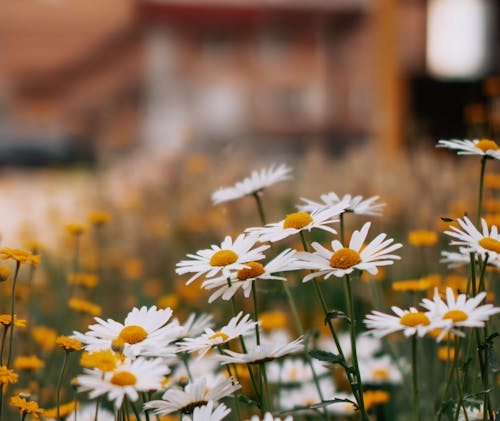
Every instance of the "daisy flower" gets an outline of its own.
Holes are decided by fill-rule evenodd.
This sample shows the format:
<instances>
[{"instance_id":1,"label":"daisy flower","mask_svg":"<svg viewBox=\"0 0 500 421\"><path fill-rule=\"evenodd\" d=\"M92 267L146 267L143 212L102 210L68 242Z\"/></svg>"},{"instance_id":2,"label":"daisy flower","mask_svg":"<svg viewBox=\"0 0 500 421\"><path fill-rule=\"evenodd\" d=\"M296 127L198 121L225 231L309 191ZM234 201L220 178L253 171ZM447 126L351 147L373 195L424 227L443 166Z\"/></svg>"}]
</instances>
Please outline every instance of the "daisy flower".
<instances>
[{"instance_id":1,"label":"daisy flower","mask_svg":"<svg viewBox=\"0 0 500 421\"><path fill-rule=\"evenodd\" d=\"M214 406L214 401L210 400L207 404L203 406L199 406L194 409L192 416L183 416L181 421L219 421L225 418L231 411L226 405L222 403L215 407Z\"/></svg>"},{"instance_id":2,"label":"daisy flower","mask_svg":"<svg viewBox=\"0 0 500 421\"><path fill-rule=\"evenodd\" d=\"M368 359L373 357L382 350L382 342L380 339L368 334L361 334L356 337L356 346L358 359ZM347 360L351 358L352 352L350 334L349 332L341 332L338 336L339 343L342 349L344 356ZM337 347L335 342L330 335L327 336L323 335L318 340L318 349L324 349L336 353L340 352Z\"/></svg>"},{"instance_id":3,"label":"daisy flower","mask_svg":"<svg viewBox=\"0 0 500 421\"><path fill-rule=\"evenodd\" d=\"M205 333L198 337L194 338L187 338L178 345L181 352L199 352L199 358L203 357L212 347L231 341L231 340L240 336L245 336L253 330L257 322L250 320L250 314L243 316L243 312L240 312L230 320L228 324L216 331L210 328L205 329Z\"/></svg>"},{"instance_id":4,"label":"daisy flower","mask_svg":"<svg viewBox=\"0 0 500 421\"><path fill-rule=\"evenodd\" d=\"M402 374L396 365L387 354L381 357L364 359L359 359L359 368L364 384L373 384L377 385L382 384L396 384L402 382Z\"/></svg>"},{"instance_id":5,"label":"daisy flower","mask_svg":"<svg viewBox=\"0 0 500 421\"><path fill-rule=\"evenodd\" d=\"M256 227L248 228L246 232L259 235L259 242L275 242L305 230L310 231L314 228L322 229L336 235L335 230L328 225L339 221L335 218L346 210L347 203L341 202L334 206L328 208L316 209L310 213L302 211L289 214L282 220L276 223L267 224L263 227Z\"/></svg>"},{"instance_id":6,"label":"daisy flower","mask_svg":"<svg viewBox=\"0 0 500 421\"><path fill-rule=\"evenodd\" d=\"M120 365L113 371L105 372L95 369L89 370L85 369L84 374L77 376L78 392L89 392L89 398L93 399L106 394L108 399L113 402L115 408L119 409L122 405L124 398L126 397L133 402L137 401L140 392L153 391L162 388L161 383L164 378L170 371L167 365L160 359L152 359L138 358L132 361L126 361Z\"/></svg>"},{"instance_id":7,"label":"daisy flower","mask_svg":"<svg viewBox=\"0 0 500 421\"><path fill-rule=\"evenodd\" d=\"M97 323L89 326L89 331L84 334L78 332L74 332L74 336L84 344L86 351L92 352L117 347L121 349L124 355L134 357L141 355L146 355L171 356L174 351L172 347L167 346L170 342L172 338L172 324L167 324L172 314L171 308L163 309L157 309L155 305L149 308L144 306L139 309L134 307L126 317L124 323L120 323L110 319L104 320L97 317L95 319Z\"/></svg>"},{"instance_id":8,"label":"daisy flower","mask_svg":"<svg viewBox=\"0 0 500 421\"><path fill-rule=\"evenodd\" d=\"M266 368L267 372L268 380L270 383L281 384L283 383L288 384L300 384L313 381L313 373L310 365L301 359L293 358L291 359L285 359L282 363L274 361L268 364ZM321 376L327 374L330 369L317 360L312 360L316 375Z\"/></svg>"},{"instance_id":9,"label":"daisy flower","mask_svg":"<svg viewBox=\"0 0 500 421\"><path fill-rule=\"evenodd\" d=\"M494 159L500 159L500 149L495 141L489 139L463 140L453 139L451 140L439 140L437 147L445 147L452 150L457 150L459 155L474 155L485 156Z\"/></svg>"},{"instance_id":10,"label":"daisy flower","mask_svg":"<svg viewBox=\"0 0 500 421\"><path fill-rule=\"evenodd\" d=\"M305 276L302 282L307 282L316 277L323 277L327 279L332 276L339 277L352 273L356 269L363 270L375 275L378 271L378 266L384 266L393 264L393 260L400 259L398 255L389 254L403 246L399 243L393 244L393 239L386 239L386 233L380 234L369 243L365 245L365 241L370 225L369 221L358 231L354 231L351 237L348 247L344 247L338 240L332 240L331 245L332 251L313 241L312 246L315 252L311 253L305 252L299 253L304 269L310 269L316 271Z\"/></svg>"},{"instance_id":11,"label":"daisy flower","mask_svg":"<svg viewBox=\"0 0 500 421\"><path fill-rule=\"evenodd\" d=\"M240 353L225 349L224 352L225 355L220 355L216 358L223 364L241 363L244 364L257 364L275 360L290 354L302 352L304 348L303 343L302 345L303 338L299 336L299 338L291 342L285 344L265 341L258 345L248 347L247 353Z\"/></svg>"},{"instance_id":12,"label":"daisy flower","mask_svg":"<svg viewBox=\"0 0 500 421\"><path fill-rule=\"evenodd\" d=\"M449 268L452 268L469 264L470 260L469 252L465 251L465 249L461 248L459 252L452 252L443 250L441 253L442 258L439 262L447 264Z\"/></svg>"},{"instance_id":13,"label":"daisy flower","mask_svg":"<svg viewBox=\"0 0 500 421\"><path fill-rule=\"evenodd\" d=\"M374 336L379 338L395 332L402 331L406 337L417 335L421 337L433 329L441 328L444 323L435 323L431 316L426 313L421 312L412 306L409 310L403 310L396 306L390 308L397 315L395 316L377 311L374 311L366 316L364 322L369 329L372 329L370 333Z\"/></svg>"},{"instance_id":14,"label":"daisy flower","mask_svg":"<svg viewBox=\"0 0 500 421\"><path fill-rule=\"evenodd\" d=\"M217 204L234 200L250 195L257 194L267 187L284 180L291 178L289 173L293 170L284 164L278 165L274 164L269 167L259 170L253 170L250 176L238 182L234 186L218 188L212 195L212 201L214 205Z\"/></svg>"},{"instance_id":15,"label":"daisy flower","mask_svg":"<svg viewBox=\"0 0 500 421\"><path fill-rule=\"evenodd\" d=\"M199 335L205 331L205 329L211 327L213 324L213 317L211 314L205 313L198 315L195 313L191 313L182 325L177 318L173 319L172 324L172 328L173 332L172 339L174 341L186 338L195 337Z\"/></svg>"},{"instance_id":16,"label":"daisy flower","mask_svg":"<svg viewBox=\"0 0 500 421\"><path fill-rule=\"evenodd\" d=\"M444 330L438 338L438 342L450 330L460 336L464 336L463 332L453 328L469 327L468 328L484 327L485 323L490 317L500 312L500 307L496 307L491 304L479 305L482 300L486 297L486 293L482 292L471 298L467 298L466 294L461 294L455 298L453 289L448 287L446 290L446 302L442 300L436 288L433 300L424 299L422 304L428 311L429 316L440 321L441 327Z\"/></svg>"},{"instance_id":17,"label":"daisy flower","mask_svg":"<svg viewBox=\"0 0 500 421\"><path fill-rule=\"evenodd\" d=\"M462 253L468 253L473 252L479 254L484 258L487 254L490 260L496 260L500 253L500 235L496 226L489 228L485 220L481 218L481 224L482 232L478 230L469 218L465 217L462 219L458 217L457 221L460 227L451 226L451 231L445 231L446 234L455 239L451 241L450 245L455 245L462 246L459 251Z\"/></svg>"},{"instance_id":18,"label":"daisy flower","mask_svg":"<svg viewBox=\"0 0 500 421\"><path fill-rule=\"evenodd\" d=\"M258 239L257 235L249 235L241 234L233 241L230 236L226 236L220 246L212 245L210 249L199 250L196 254L188 254L189 260L182 260L176 264L176 274L181 275L188 273L195 273L186 283L188 285L199 277L204 275L208 278L212 278L220 273L224 276L229 277L232 271L243 269L246 263L261 260L266 257L261 253L270 247L264 244L253 249Z\"/></svg>"},{"instance_id":19,"label":"daisy flower","mask_svg":"<svg viewBox=\"0 0 500 421\"><path fill-rule=\"evenodd\" d=\"M379 196L373 196L367 199L363 199L361 195L353 196L347 194L340 198L334 191L320 196L321 202L317 202L304 198L300 198L305 204L297 206L298 211L311 212L317 209L322 209L334 206L341 202L348 203L345 212L349 212L361 215L371 215L376 216L381 215L381 208L385 206L385 203L375 203L379 200Z\"/></svg>"},{"instance_id":20,"label":"daisy flower","mask_svg":"<svg viewBox=\"0 0 500 421\"><path fill-rule=\"evenodd\" d=\"M317 388L312 382L304 382L297 388L281 388L280 395L280 402L284 410L290 410L296 407L304 407L320 403L321 401ZM335 392L335 386L331 378L326 378L321 380L320 381L320 388L325 399L326 400L332 399Z\"/></svg>"},{"instance_id":21,"label":"daisy flower","mask_svg":"<svg viewBox=\"0 0 500 421\"><path fill-rule=\"evenodd\" d=\"M273 259L264 265L258 262L247 262L244 268L232 273L230 277L230 286L226 277L219 277L206 280L202 285L202 288L209 290L215 289L215 291L209 298L208 302L211 303L220 297L226 301L232 298L239 289L242 289L245 297L249 298L252 288L253 282L258 279L265 280L281 280L286 281L286 278L273 275L275 273L297 270L299 267L296 263L296 250L286 249Z\"/></svg>"},{"instance_id":22,"label":"daisy flower","mask_svg":"<svg viewBox=\"0 0 500 421\"><path fill-rule=\"evenodd\" d=\"M177 386L174 386L165 392L161 400L154 400L146 403L144 407L147 409L153 410L156 415L166 415L175 412L179 412L190 415L196 407L207 405L209 401L217 401L239 389L241 386L232 378L227 378L223 376L218 376L215 381L209 382L207 377L201 377L187 384L183 389Z\"/></svg>"}]
</instances>

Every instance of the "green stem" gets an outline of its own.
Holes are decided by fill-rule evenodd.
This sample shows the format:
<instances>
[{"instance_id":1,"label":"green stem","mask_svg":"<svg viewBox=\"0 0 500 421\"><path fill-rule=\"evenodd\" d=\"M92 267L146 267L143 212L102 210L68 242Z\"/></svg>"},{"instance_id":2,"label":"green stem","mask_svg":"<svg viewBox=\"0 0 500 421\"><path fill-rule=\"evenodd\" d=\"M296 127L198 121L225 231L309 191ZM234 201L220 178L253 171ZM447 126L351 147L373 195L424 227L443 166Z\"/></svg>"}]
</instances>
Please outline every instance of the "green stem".
<instances>
[{"instance_id":1,"label":"green stem","mask_svg":"<svg viewBox=\"0 0 500 421\"><path fill-rule=\"evenodd\" d=\"M4 328L2 336L2 342L0 346L0 365L3 365L3 357L6 339L7 332L9 328L9 325L4 325Z\"/></svg>"},{"instance_id":2,"label":"green stem","mask_svg":"<svg viewBox=\"0 0 500 421\"><path fill-rule=\"evenodd\" d=\"M100 402L100 398L99 397L96 401L95 411L94 416L94 421L98 421L99 406Z\"/></svg>"},{"instance_id":3,"label":"green stem","mask_svg":"<svg viewBox=\"0 0 500 421\"><path fill-rule=\"evenodd\" d=\"M259 192L255 192L252 196L255 198L259 214L259 215L262 225L266 225L266 220L265 215L263 209L262 203Z\"/></svg>"},{"instance_id":4,"label":"green stem","mask_svg":"<svg viewBox=\"0 0 500 421\"><path fill-rule=\"evenodd\" d=\"M417 336L415 333L412 337L412 369L413 391L413 421L419 421L419 392L418 388L417 365Z\"/></svg>"},{"instance_id":5,"label":"green stem","mask_svg":"<svg viewBox=\"0 0 500 421\"><path fill-rule=\"evenodd\" d=\"M15 293L16 283L20 267L20 262L16 260L16 267L14 276L13 281L11 295L11 311L10 330L9 347L9 351L7 359L7 368L10 368L10 364L12 359L13 349L14 335L15 317L14 313L15 307Z\"/></svg>"},{"instance_id":6,"label":"green stem","mask_svg":"<svg viewBox=\"0 0 500 421\"><path fill-rule=\"evenodd\" d=\"M352 293L350 276L346 273L345 280L347 294L348 312L350 320L349 327L350 325L350 334L352 354L352 360L354 367L356 379L357 382L356 387L358 391L358 402L363 420L368 420L369 418L364 405L363 387L359 367L358 359L357 355L356 338L356 326L355 313Z\"/></svg>"},{"instance_id":7,"label":"green stem","mask_svg":"<svg viewBox=\"0 0 500 421\"><path fill-rule=\"evenodd\" d=\"M481 160L480 180L479 185L479 195L478 199L477 216L476 224L479 229L480 227L482 209L483 191L484 181L484 177L486 161L487 158L485 154Z\"/></svg>"},{"instance_id":8,"label":"green stem","mask_svg":"<svg viewBox=\"0 0 500 421\"><path fill-rule=\"evenodd\" d=\"M58 379L56 393L56 419L60 419L60 394L62 382L66 366L69 353L69 351L65 351L65 353L63 363Z\"/></svg>"}]
</instances>

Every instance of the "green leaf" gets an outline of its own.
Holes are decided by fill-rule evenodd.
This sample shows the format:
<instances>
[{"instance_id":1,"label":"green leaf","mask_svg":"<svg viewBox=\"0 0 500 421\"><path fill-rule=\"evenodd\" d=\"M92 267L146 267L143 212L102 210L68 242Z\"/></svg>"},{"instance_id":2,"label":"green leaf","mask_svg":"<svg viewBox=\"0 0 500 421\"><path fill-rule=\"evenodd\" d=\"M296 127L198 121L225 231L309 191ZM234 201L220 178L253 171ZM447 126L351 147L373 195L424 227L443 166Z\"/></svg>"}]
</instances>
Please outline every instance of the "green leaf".
<instances>
[{"instance_id":1,"label":"green leaf","mask_svg":"<svg viewBox=\"0 0 500 421\"><path fill-rule=\"evenodd\" d=\"M309 351L310 356L315 359L326 362L335 363L341 364L344 367L346 363L345 360L341 355L332 353L327 351L319 350L313 350Z\"/></svg>"},{"instance_id":2,"label":"green leaf","mask_svg":"<svg viewBox=\"0 0 500 421\"><path fill-rule=\"evenodd\" d=\"M336 403L348 403L352 404L357 411L359 409L358 405L353 400L347 399L336 398L331 400L325 400L319 403L311 405L305 406L295 406L293 409L285 411L279 413L279 415L284 415L296 412L307 410L317 410Z\"/></svg>"},{"instance_id":3,"label":"green leaf","mask_svg":"<svg viewBox=\"0 0 500 421\"><path fill-rule=\"evenodd\" d=\"M327 324L329 320L337 318L341 318L346 320L348 323L352 323L350 319L344 312L336 310L332 310L327 313L325 317L324 322L325 326Z\"/></svg>"},{"instance_id":4,"label":"green leaf","mask_svg":"<svg viewBox=\"0 0 500 421\"><path fill-rule=\"evenodd\" d=\"M441 220L445 222L454 222L455 220L455 219L447 217L440 217Z\"/></svg>"}]
</instances>

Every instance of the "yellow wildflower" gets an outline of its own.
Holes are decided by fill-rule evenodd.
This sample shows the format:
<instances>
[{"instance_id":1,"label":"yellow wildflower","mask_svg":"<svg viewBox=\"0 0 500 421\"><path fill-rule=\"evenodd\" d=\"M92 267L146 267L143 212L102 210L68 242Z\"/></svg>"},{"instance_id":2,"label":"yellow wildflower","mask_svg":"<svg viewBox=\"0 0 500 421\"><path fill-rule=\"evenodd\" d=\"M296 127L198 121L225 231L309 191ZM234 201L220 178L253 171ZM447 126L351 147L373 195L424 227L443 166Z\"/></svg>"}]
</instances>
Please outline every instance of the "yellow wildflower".
<instances>
[{"instance_id":1,"label":"yellow wildflower","mask_svg":"<svg viewBox=\"0 0 500 421\"><path fill-rule=\"evenodd\" d=\"M422 230L415 231L410 231L408 235L408 242L416 247L429 246L436 244L438 237L436 231Z\"/></svg>"},{"instance_id":2,"label":"yellow wildflower","mask_svg":"<svg viewBox=\"0 0 500 421\"><path fill-rule=\"evenodd\" d=\"M29 356L19 356L15 358L14 362L14 366L17 370L34 371L38 370L44 367L45 363L35 355L31 355Z\"/></svg>"},{"instance_id":3,"label":"yellow wildflower","mask_svg":"<svg viewBox=\"0 0 500 421\"><path fill-rule=\"evenodd\" d=\"M455 350L453 347L443 346L438 348L437 355L439 359L445 361L447 360L452 361L454 360Z\"/></svg>"},{"instance_id":4,"label":"yellow wildflower","mask_svg":"<svg viewBox=\"0 0 500 421\"><path fill-rule=\"evenodd\" d=\"M5 366L1 365L3 366L0 366L0 384L4 385L9 384L14 384L18 382L18 374L13 371Z\"/></svg>"},{"instance_id":5,"label":"yellow wildflower","mask_svg":"<svg viewBox=\"0 0 500 421\"><path fill-rule=\"evenodd\" d=\"M489 173L484 175L484 186L488 188L495 189L500 189L500 174Z\"/></svg>"},{"instance_id":6,"label":"yellow wildflower","mask_svg":"<svg viewBox=\"0 0 500 421\"><path fill-rule=\"evenodd\" d=\"M12 319L10 314L0 314L0 323L4 326L10 326ZM15 327L18 327L25 328L27 323L25 319L17 319L17 315L14 315L14 323Z\"/></svg>"},{"instance_id":7,"label":"yellow wildflower","mask_svg":"<svg viewBox=\"0 0 500 421\"><path fill-rule=\"evenodd\" d=\"M91 212L88 217L90 223L96 226L101 226L111 221L111 215L109 212L101 210L96 210L92 212Z\"/></svg>"},{"instance_id":8,"label":"yellow wildflower","mask_svg":"<svg viewBox=\"0 0 500 421\"><path fill-rule=\"evenodd\" d=\"M81 224L77 223L70 223L65 226L66 231L70 234L76 237L80 236L81 234L87 230L87 227Z\"/></svg>"},{"instance_id":9,"label":"yellow wildflower","mask_svg":"<svg viewBox=\"0 0 500 421\"><path fill-rule=\"evenodd\" d=\"M288 325L288 320L287 315L283 312L278 310L276 311L269 311L260 313L259 318L261 325L262 329L267 330L277 329L284 328Z\"/></svg>"},{"instance_id":10,"label":"yellow wildflower","mask_svg":"<svg viewBox=\"0 0 500 421\"><path fill-rule=\"evenodd\" d=\"M78 273L73 273L68 276L68 283L74 285L82 286L87 288L92 289L96 287L99 281L98 276L94 274L88 273L80 272Z\"/></svg>"},{"instance_id":11,"label":"yellow wildflower","mask_svg":"<svg viewBox=\"0 0 500 421\"><path fill-rule=\"evenodd\" d=\"M75 298L71 298L68 303L69 307L79 312L88 314L92 316L99 316L102 311L100 306L89 301L82 299Z\"/></svg>"},{"instance_id":12,"label":"yellow wildflower","mask_svg":"<svg viewBox=\"0 0 500 421\"><path fill-rule=\"evenodd\" d=\"M53 349L56 343L57 333L54 329L44 326L35 326L31 331L34 341L40 346L41 346L44 351L49 351Z\"/></svg>"},{"instance_id":13,"label":"yellow wildflower","mask_svg":"<svg viewBox=\"0 0 500 421\"><path fill-rule=\"evenodd\" d=\"M135 258L131 258L125 261L122 267L122 276L126 279L131 280L141 278L143 274L144 269L142 260L137 257Z\"/></svg>"},{"instance_id":14,"label":"yellow wildflower","mask_svg":"<svg viewBox=\"0 0 500 421\"><path fill-rule=\"evenodd\" d=\"M29 400L19 396L12 396L10 400L10 405L18 409L21 414L27 414L31 415L36 418L43 414L44 411L39 406L37 402Z\"/></svg>"},{"instance_id":15,"label":"yellow wildflower","mask_svg":"<svg viewBox=\"0 0 500 421\"><path fill-rule=\"evenodd\" d=\"M57 346L61 347L66 350L64 351L70 352L75 351L79 351L81 350L83 346L81 342L76 339L71 338L67 336L61 336L57 337L55 343Z\"/></svg>"},{"instance_id":16,"label":"yellow wildflower","mask_svg":"<svg viewBox=\"0 0 500 421\"><path fill-rule=\"evenodd\" d=\"M36 265L40 264L40 256L33 254L29 251L19 249L7 248L2 248L0 251L0 255L2 255L2 260L10 259L14 260L20 264L23 264L27 262Z\"/></svg>"},{"instance_id":17,"label":"yellow wildflower","mask_svg":"<svg viewBox=\"0 0 500 421\"><path fill-rule=\"evenodd\" d=\"M80 363L82 367L89 368L96 368L103 372L109 372L114 370L122 359L122 355L116 353L108 349L104 350L88 353L90 352L84 352L80 359Z\"/></svg>"},{"instance_id":18,"label":"yellow wildflower","mask_svg":"<svg viewBox=\"0 0 500 421\"><path fill-rule=\"evenodd\" d=\"M178 307L179 303L179 297L177 294L173 293L161 296L160 297L157 301L157 303L158 307L163 308L170 308L175 309Z\"/></svg>"},{"instance_id":19,"label":"yellow wildflower","mask_svg":"<svg viewBox=\"0 0 500 421\"><path fill-rule=\"evenodd\" d=\"M78 407L79 403L73 401L59 406L59 418L64 419L74 412ZM53 418L53 419L57 418L57 407L53 407L55 408L44 409L43 414L44 418Z\"/></svg>"},{"instance_id":20,"label":"yellow wildflower","mask_svg":"<svg viewBox=\"0 0 500 421\"><path fill-rule=\"evenodd\" d=\"M393 282L392 285L392 289L395 291L426 291L438 285L441 279L440 275L430 275L418 279Z\"/></svg>"}]
</instances>

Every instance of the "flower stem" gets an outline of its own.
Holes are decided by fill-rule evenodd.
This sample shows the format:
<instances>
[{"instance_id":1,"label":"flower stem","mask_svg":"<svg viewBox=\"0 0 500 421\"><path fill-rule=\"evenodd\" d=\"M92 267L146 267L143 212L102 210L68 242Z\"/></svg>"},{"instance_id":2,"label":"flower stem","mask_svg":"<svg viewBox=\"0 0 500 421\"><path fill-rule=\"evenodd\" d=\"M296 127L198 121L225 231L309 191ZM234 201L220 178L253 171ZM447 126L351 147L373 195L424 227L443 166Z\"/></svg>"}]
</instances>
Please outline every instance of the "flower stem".
<instances>
[{"instance_id":1,"label":"flower stem","mask_svg":"<svg viewBox=\"0 0 500 421\"><path fill-rule=\"evenodd\" d=\"M14 276L13 281L11 295L11 314L10 327L9 350L7 360L7 368L10 368L10 364L12 359L13 349L14 335L15 317L14 313L15 307L15 293L16 283L20 267L20 262L16 260L16 267Z\"/></svg>"},{"instance_id":2,"label":"flower stem","mask_svg":"<svg viewBox=\"0 0 500 421\"><path fill-rule=\"evenodd\" d=\"M356 324L354 306L352 293L350 276L346 273L345 280L347 297L348 313L350 320L349 327L350 325L350 334L352 354L352 362L354 367L356 379L356 388L358 392L358 403L361 411L362 419L367 420L369 419L364 404L363 387L359 368L356 345Z\"/></svg>"},{"instance_id":3,"label":"flower stem","mask_svg":"<svg viewBox=\"0 0 500 421\"><path fill-rule=\"evenodd\" d=\"M415 333L412 337L412 369L413 391L413 421L419 421L419 391L418 387L417 366L417 336Z\"/></svg>"},{"instance_id":4,"label":"flower stem","mask_svg":"<svg viewBox=\"0 0 500 421\"><path fill-rule=\"evenodd\" d=\"M265 215L263 209L262 203L259 192L255 192L252 196L255 198L258 210L259 215L262 225L266 225L266 220Z\"/></svg>"},{"instance_id":5,"label":"flower stem","mask_svg":"<svg viewBox=\"0 0 500 421\"><path fill-rule=\"evenodd\" d=\"M56 419L60 420L60 394L62 382L66 366L69 353L69 351L65 351L65 353L63 363L58 379L56 393Z\"/></svg>"},{"instance_id":6,"label":"flower stem","mask_svg":"<svg viewBox=\"0 0 500 421\"><path fill-rule=\"evenodd\" d=\"M478 205L477 210L477 217L476 224L478 228L480 227L481 215L482 211L483 189L484 181L484 177L486 161L487 157L484 155L481 160L480 180L479 185Z\"/></svg>"}]
</instances>

